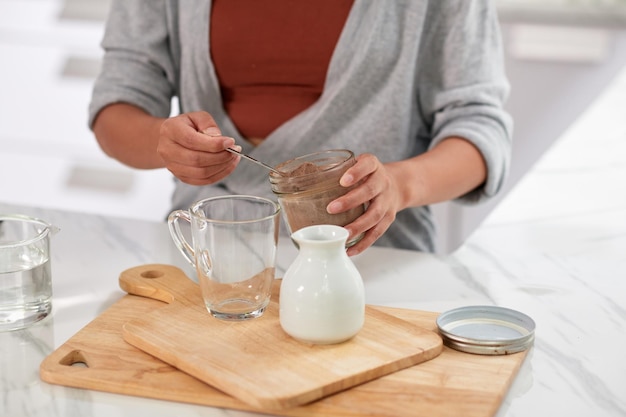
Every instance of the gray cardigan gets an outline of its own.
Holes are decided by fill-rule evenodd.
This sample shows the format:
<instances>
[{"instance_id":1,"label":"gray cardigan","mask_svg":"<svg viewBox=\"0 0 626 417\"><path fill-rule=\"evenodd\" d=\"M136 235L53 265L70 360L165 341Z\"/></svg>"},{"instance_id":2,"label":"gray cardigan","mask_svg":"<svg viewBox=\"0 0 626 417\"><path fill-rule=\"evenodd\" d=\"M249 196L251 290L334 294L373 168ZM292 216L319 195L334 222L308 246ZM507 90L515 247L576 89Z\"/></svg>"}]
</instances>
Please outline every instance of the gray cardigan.
<instances>
[{"instance_id":1,"label":"gray cardigan","mask_svg":"<svg viewBox=\"0 0 626 417\"><path fill-rule=\"evenodd\" d=\"M218 81L210 57L208 40L210 0L115 0L112 5L102 43L105 53L101 72L95 83L89 110L89 126L103 106L116 102L132 103L158 117L166 117L172 113L172 98L177 96L181 112L204 110L212 114L224 135L234 137L246 153L271 164L276 164L299 155L324 149L347 148L357 153L373 153L383 162L401 160L422 153L446 137L461 136L475 144L482 153L488 166L488 177L484 186L460 198L460 202L474 203L494 196L501 188L510 163L512 121L502 107L509 88L504 73L500 33L494 3L488 0L355 0L329 65L324 91L316 103L275 130L256 148L242 138L222 106ZM273 197L265 170L242 160L235 172L218 184L200 187L187 185L177 180L171 208L187 208L195 201L208 196L232 193ZM377 241L377 245L433 251L435 227L428 206L402 210L388 231Z\"/></svg>"}]
</instances>

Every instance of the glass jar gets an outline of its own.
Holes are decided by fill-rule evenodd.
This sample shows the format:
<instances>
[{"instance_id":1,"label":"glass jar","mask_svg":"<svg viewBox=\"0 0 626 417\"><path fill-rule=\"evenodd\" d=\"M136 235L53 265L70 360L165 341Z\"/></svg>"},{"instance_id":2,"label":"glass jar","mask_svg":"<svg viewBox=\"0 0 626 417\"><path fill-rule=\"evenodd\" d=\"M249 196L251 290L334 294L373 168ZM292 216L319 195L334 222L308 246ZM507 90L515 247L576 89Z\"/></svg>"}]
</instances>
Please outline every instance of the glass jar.
<instances>
[{"instance_id":1,"label":"glass jar","mask_svg":"<svg viewBox=\"0 0 626 417\"><path fill-rule=\"evenodd\" d=\"M329 203L353 189L357 184L350 187L344 187L339 184L340 177L357 162L354 154L351 150L340 149L316 152L295 158L279 164L274 168L286 174L282 175L271 172L269 178L272 190L278 198L290 234L306 226L325 224L344 226L352 222L364 213L365 209L364 205L336 214L329 214L326 209ZM346 247L352 246L362 238L363 233L347 241Z\"/></svg>"}]
</instances>

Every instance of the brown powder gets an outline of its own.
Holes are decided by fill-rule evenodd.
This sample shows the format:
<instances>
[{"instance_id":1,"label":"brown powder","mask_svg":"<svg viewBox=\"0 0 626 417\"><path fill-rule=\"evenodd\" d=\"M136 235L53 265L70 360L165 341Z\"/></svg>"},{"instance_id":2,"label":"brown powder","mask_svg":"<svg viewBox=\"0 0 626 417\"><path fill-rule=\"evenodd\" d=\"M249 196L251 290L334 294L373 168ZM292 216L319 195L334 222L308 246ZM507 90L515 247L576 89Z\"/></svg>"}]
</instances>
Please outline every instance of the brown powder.
<instances>
[{"instance_id":1,"label":"brown powder","mask_svg":"<svg viewBox=\"0 0 626 417\"><path fill-rule=\"evenodd\" d=\"M318 199L302 200L295 199L291 200L283 199L282 203L289 226L290 231L293 232L307 226L321 224L331 224L340 226L344 226L352 222L364 213L364 206L359 206L345 212L334 214L329 214L326 210L327 205L336 198L340 197L343 193L336 193L329 192L320 195Z\"/></svg>"},{"instance_id":2,"label":"brown powder","mask_svg":"<svg viewBox=\"0 0 626 417\"><path fill-rule=\"evenodd\" d=\"M329 214L326 210L326 206L335 199L343 195L355 186L345 188L339 185L339 178L345 170L334 173L336 180L329 183L326 179L326 184L320 188L318 182L312 183L306 182L300 187L293 187L292 191L298 192L308 190L305 195L282 194L280 198L283 209L288 221L290 231L294 232L303 227L318 224L331 224L343 226L351 222L364 213L364 207L359 207L339 214ZM329 168L332 164L319 165L306 161L287 173L288 178L295 178L324 171Z\"/></svg>"},{"instance_id":3,"label":"brown powder","mask_svg":"<svg viewBox=\"0 0 626 417\"><path fill-rule=\"evenodd\" d=\"M313 173L316 173L321 171L323 167L321 167L311 162L304 162L297 167L293 170L287 173L287 177L294 177L301 176Z\"/></svg>"},{"instance_id":4,"label":"brown powder","mask_svg":"<svg viewBox=\"0 0 626 417\"><path fill-rule=\"evenodd\" d=\"M347 193L357 185L349 187L343 187L339 184L339 180L346 170L355 164L354 156L348 159L332 157L318 158L316 162L291 160L277 167L285 173L283 177L270 176L273 190L277 195L285 216L290 234L306 226L321 224L332 224L342 226L349 224L365 212L365 204L339 214L329 214L326 210L327 205L332 201ZM348 244L349 246L359 240L361 236L352 239ZM297 166L290 170L284 168L287 164L292 166L299 162Z\"/></svg>"}]
</instances>

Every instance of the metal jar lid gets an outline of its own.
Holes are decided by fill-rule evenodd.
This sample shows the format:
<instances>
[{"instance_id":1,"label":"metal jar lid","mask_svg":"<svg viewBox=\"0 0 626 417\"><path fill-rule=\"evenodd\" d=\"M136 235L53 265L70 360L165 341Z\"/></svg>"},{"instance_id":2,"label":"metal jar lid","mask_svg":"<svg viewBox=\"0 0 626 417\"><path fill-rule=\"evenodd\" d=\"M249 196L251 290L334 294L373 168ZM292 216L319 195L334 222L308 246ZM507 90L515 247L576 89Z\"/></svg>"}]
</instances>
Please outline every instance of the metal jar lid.
<instances>
[{"instance_id":1,"label":"metal jar lid","mask_svg":"<svg viewBox=\"0 0 626 417\"><path fill-rule=\"evenodd\" d=\"M516 353L525 350L533 344L534 338L535 322L528 316L518 311L502 307L492 306L468 306L455 309L442 313L437 319L436 323L445 345L452 348L463 352L486 355L499 355Z\"/></svg>"}]
</instances>

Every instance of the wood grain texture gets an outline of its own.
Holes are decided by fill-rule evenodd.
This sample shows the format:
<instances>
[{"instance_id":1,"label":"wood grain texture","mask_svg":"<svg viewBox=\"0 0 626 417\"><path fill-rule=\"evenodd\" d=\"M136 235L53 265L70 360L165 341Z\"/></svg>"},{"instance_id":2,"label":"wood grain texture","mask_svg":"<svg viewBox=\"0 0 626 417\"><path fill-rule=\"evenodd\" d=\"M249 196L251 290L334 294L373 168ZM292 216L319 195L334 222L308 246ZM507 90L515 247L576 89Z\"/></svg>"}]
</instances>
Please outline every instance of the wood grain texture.
<instances>
[{"instance_id":1,"label":"wood grain texture","mask_svg":"<svg viewBox=\"0 0 626 417\"><path fill-rule=\"evenodd\" d=\"M426 415L434 417L452 416L489 417L496 413L509 386L528 352L505 356L482 356L463 353L444 347L442 353L436 358L357 386L303 406L280 410L272 410L273 414L287 416L405 416ZM122 336L122 326L130 320L141 317L163 307L163 303L147 298L127 294L44 359L40 367L40 376L44 381L65 386L203 405L267 413L266 409L255 407L234 398L167 364L125 342ZM375 309L408 321L421 328L436 331L435 320L439 313L380 307ZM77 362L84 362L88 367L70 366Z\"/></svg>"},{"instance_id":2,"label":"wood grain texture","mask_svg":"<svg viewBox=\"0 0 626 417\"><path fill-rule=\"evenodd\" d=\"M204 307L198 285L191 281L178 268L162 265L147 265L124 271L120 277L120 283L128 293L145 295L149 293L154 297L170 303L123 325L123 337L127 342L214 387L255 407L270 410L288 408L308 403L337 392L436 357L442 351L442 341L438 334L367 306L364 326L356 336L346 342L330 345L305 344L287 335L280 327L278 297L276 291L262 317L244 321L225 321L212 318Z\"/></svg>"}]
</instances>

